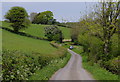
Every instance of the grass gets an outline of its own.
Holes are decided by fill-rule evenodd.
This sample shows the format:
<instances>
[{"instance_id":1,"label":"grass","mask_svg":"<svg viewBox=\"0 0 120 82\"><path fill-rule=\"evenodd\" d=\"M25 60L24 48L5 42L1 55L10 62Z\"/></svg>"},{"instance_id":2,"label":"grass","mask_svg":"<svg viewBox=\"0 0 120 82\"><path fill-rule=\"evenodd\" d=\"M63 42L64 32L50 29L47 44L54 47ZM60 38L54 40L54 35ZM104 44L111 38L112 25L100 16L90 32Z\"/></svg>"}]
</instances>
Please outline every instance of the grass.
<instances>
[{"instance_id":1,"label":"grass","mask_svg":"<svg viewBox=\"0 0 120 82\"><path fill-rule=\"evenodd\" d=\"M6 56L4 58L5 62L4 60L5 65L4 66L7 64L5 63L8 62L8 64L7 66L10 66L10 68L14 65L14 67L13 72L15 74L11 74L12 72L9 73L9 69L10 71L9 67L8 67L4 70L6 70L6 75L7 78L7 73L11 75L10 76L10 79L14 78L18 79L27 79L28 75L30 75L26 73L29 72L30 72L31 75L31 71L27 69L37 69L36 70L36 72L31 76L30 80L46 80L50 78L54 73L56 71L62 67L66 64L70 57L70 54L69 54L65 57L60 56L65 54L64 53L62 54L63 51L61 50L58 52L59 49L54 48L50 43L49 41L33 39L28 37L23 36L15 34L5 30L1 29L0 29L2 32L2 37L0 37L2 41L2 44L1 44L4 50L8 50L9 52L7 53L11 52L11 54L6 54ZM38 25L32 24L29 28L24 31L25 30L21 30L34 36L43 37L44 37L44 26L48 26L46 25ZM51 63L46 66L42 65L43 63L41 62L45 62L45 64L47 59L51 59ZM3 27L6 27L12 29L9 25L11 24L9 23L3 22ZM26 76L24 78L20 77L19 78L20 74L15 75L16 71L20 71L19 73ZM15 52L13 51L22 52L26 54L22 54L22 55L18 53L12 54ZM40 63L38 66L38 62L41 63L41 67L39 67ZM24 69L19 68L21 67L25 67L24 68ZM39 70L36 68L40 68ZM9 58L7 57L8 55L9 57ZM26 65L24 66L23 66L21 65ZM27 68L25 66L26 66L29 68ZM25 55L28 54L27 56ZM12 62L9 61L14 61ZM14 64L15 61L16 63ZM47 63L49 63L48 61ZM7 71L6 69L8 69ZM14 75L14 77L12 76ZM27 59L24 59L25 58ZM18 63L20 64L17 64ZM37 66L34 66L35 65ZM41 68L42 67L44 68ZM27 70L29 71L26 71Z\"/></svg>"},{"instance_id":2,"label":"grass","mask_svg":"<svg viewBox=\"0 0 120 82\"><path fill-rule=\"evenodd\" d=\"M100 67L99 65L95 64L93 65L95 66L91 66L86 62L84 62L83 65L83 67L87 70L93 75L96 80L118 80L118 76L114 74L113 75L110 71L109 73L106 69Z\"/></svg>"},{"instance_id":3,"label":"grass","mask_svg":"<svg viewBox=\"0 0 120 82\"><path fill-rule=\"evenodd\" d=\"M28 28L24 30L19 30L22 32L24 32L32 35L35 36L43 38L45 38L44 33L44 27L49 26L51 25L47 25L35 24L31 24ZM62 27L59 26L60 30L62 30L64 38L66 39L70 39L70 28ZM13 29L10 25L10 23L4 22L2 22L2 26L5 27L10 28L8 29ZM0 22L1 24L1 20Z\"/></svg>"},{"instance_id":4,"label":"grass","mask_svg":"<svg viewBox=\"0 0 120 82\"><path fill-rule=\"evenodd\" d=\"M66 57L62 58L64 59L60 58L56 59L52 61L51 62L50 64L46 66L42 69L40 70L36 70L36 71L35 75L32 76L28 79L31 80L49 80L52 75L59 69L65 66L70 58L71 56L71 54L69 53L67 53Z\"/></svg>"},{"instance_id":5,"label":"grass","mask_svg":"<svg viewBox=\"0 0 120 82\"><path fill-rule=\"evenodd\" d=\"M11 29L13 28L9 25L11 24L6 22L0 21L0 26L7 27Z\"/></svg>"},{"instance_id":6,"label":"grass","mask_svg":"<svg viewBox=\"0 0 120 82\"><path fill-rule=\"evenodd\" d=\"M66 39L70 39L71 38L70 33L71 29L69 28L64 27L60 27L59 26L60 30L62 30L64 38Z\"/></svg>"},{"instance_id":7,"label":"grass","mask_svg":"<svg viewBox=\"0 0 120 82\"><path fill-rule=\"evenodd\" d=\"M38 40L30 38L23 36L19 36L21 35L14 34L5 30L2 30L2 37L3 35L2 40L2 47L9 50L18 50L24 52L33 52L31 51L36 52L43 54L48 54L53 52L57 50L56 48L52 47L48 41L40 40Z\"/></svg>"},{"instance_id":8,"label":"grass","mask_svg":"<svg viewBox=\"0 0 120 82\"><path fill-rule=\"evenodd\" d=\"M44 33L44 27L48 26L50 25L43 25L31 24L31 26L27 29L24 31L23 32L30 34L34 36L36 36L40 37L45 38Z\"/></svg>"},{"instance_id":9,"label":"grass","mask_svg":"<svg viewBox=\"0 0 120 82\"><path fill-rule=\"evenodd\" d=\"M73 50L72 48L73 51L79 53L77 54L81 54L83 51L83 47L81 46L74 46Z\"/></svg>"},{"instance_id":10,"label":"grass","mask_svg":"<svg viewBox=\"0 0 120 82\"><path fill-rule=\"evenodd\" d=\"M37 58L37 56L38 58L37 53L41 53L38 55L44 55L46 57L57 57L51 61L51 63L41 69L37 70L36 71L30 78L30 80L47 80L59 69L65 66L67 62L70 58L71 55L68 52L66 56L67 57L61 58L61 57L60 53L63 51L58 52L58 49L57 49L52 46L51 46L49 41L33 39L28 37L22 36L9 32L5 30L0 29L2 32L2 37L1 36L0 38L2 38L2 44L1 44L3 48L3 49L13 51L17 50L18 52L22 52L28 54L29 56L28 60L30 61L29 58L34 56L36 59L36 60L32 60L34 61L32 64L36 62L37 62ZM20 31L30 34L34 36L45 38L44 33L44 27L46 26L50 26L48 25L41 25L31 24L31 25L28 29L24 30L20 30ZM63 32L64 38L70 38L70 30L69 28L59 27ZM14 28L10 27L10 23L2 22L2 26L13 30L13 29ZM20 54L15 54L16 56ZM19 59L16 58L14 59L19 60ZM19 71L21 70L23 69L19 69ZM35 68L33 67L32 67L30 68ZM15 68L16 70L18 69L16 68ZM8 59L7 62L9 61ZM12 58L14 58L13 56ZM11 63L10 65L12 65ZM43 58L44 60L44 57Z\"/></svg>"},{"instance_id":11,"label":"grass","mask_svg":"<svg viewBox=\"0 0 120 82\"><path fill-rule=\"evenodd\" d=\"M99 80L118 80L118 75L113 74L105 69L100 67L98 64L94 64L92 67L89 63L91 62L87 62L87 57L85 53L81 53L83 52L82 47L81 48L79 47L80 48L75 48L72 50L79 54L81 54L82 58L82 63L83 67L93 75L94 79Z\"/></svg>"}]
</instances>

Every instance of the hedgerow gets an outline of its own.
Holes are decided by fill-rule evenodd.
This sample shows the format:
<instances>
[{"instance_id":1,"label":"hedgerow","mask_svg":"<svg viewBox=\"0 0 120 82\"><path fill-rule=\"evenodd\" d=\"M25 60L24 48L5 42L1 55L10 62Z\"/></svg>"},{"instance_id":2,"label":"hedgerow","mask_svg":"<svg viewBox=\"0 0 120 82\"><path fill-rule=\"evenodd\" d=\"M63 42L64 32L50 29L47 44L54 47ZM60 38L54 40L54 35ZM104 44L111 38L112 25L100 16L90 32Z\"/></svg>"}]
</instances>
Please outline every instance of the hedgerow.
<instances>
[{"instance_id":1,"label":"hedgerow","mask_svg":"<svg viewBox=\"0 0 120 82\"><path fill-rule=\"evenodd\" d=\"M60 48L60 49L52 54L47 54L43 55L39 53L31 52L33 53L24 53L20 51L11 51L4 49L3 48L2 57L2 74L3 80L28 80L29 77L33 75L34 75L36 70L40 70L47 65L52 61L56 59L61 58L63 59L65 56L67 52L66 49Z\"/></svg>"}]
</instances>

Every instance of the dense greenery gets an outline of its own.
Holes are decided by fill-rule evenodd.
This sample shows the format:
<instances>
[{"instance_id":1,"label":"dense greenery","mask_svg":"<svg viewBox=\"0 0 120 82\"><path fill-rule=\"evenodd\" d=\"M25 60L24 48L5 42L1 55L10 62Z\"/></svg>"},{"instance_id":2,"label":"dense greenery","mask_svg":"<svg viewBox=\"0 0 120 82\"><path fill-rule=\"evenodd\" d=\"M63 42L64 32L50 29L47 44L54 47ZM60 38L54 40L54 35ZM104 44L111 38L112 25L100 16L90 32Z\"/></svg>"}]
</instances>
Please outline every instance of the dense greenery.
<instances>
[{"instance_id":1,"label":"dense greenery","mask_svg":"<svg viewBox=\"0 0 120 82\"><path fill-rule=\"evenodd\" d=\"M83 47L81 46L75 46L73 50L74 51L82 56L82 64L83 68L84 68L93 75L93 77L97 80L106 80L104 81L109 80L116 80L114 81L118 80L118 75L114 74L113 74L104 68L101 68L99 64L90 65L93 63L89 62L88 61L88 57L90 57L86 54L89 54L83 51ZM113 65L115 63L109 63ZM113 68L113 66L109 67L112 68ZM114 69L116 69L115 67Z\"/></svg>"},{"instance_id":2,"label":"dense greenery","mask_svg":"<svg viewBox=\"0 0 120 82\"><path fill-rule=\"evenodd\" d=\"M43 74L40 78L42 79L45 80L50 78L52 74L60 68L64 66L67 62L70 57L70 55L68 56L65 54L67 53L65 49L61 48L57 48L57 49L51 46L48 41L40 40L38 40L30 38L23 36L18 35L5 30L2 30L3 42L3 64L2 62L3 68L3 79L6 80L23 80L32 79L37 80L32 77L36 76L38 70ZM3 22L3 26L8 28L11 29L9 26L10 23ZM45 75L42 73L46 72L46 68L47 69L52 71L46 75L45 73ZM31 31L27 31L31 34L33 33ZM41 26L42 29L44 27L40 25L39 25L37 26ZM51 62L53 63L49 64L51 60ZM56 64L56 67L53 67L53 65L55 66ZM59 62L54 62L54 61L58 61ZM30 27L33 28L34 30L34 27ZM40 79L39 78L35 77L38 79ZM40 30L43 31L45 30ZM35 26L34 24L33 26ZM64 63L61 63L62 62Z\"/></svg>"},{"instance_id":3,"label":"dense greenery","mask_svg":"<svg viewBox=\"0 0 120 82\"><path fill-rule=\"evenodd\" d=\"M74 26L72 27L71 28L71 36L72 42L75 42L73 43L78 44L78 42L79 30L80 30L78 25L75 25L79 23L77 23L71 26Z\"/></svg>"},{"instance_id":4,"label":"dense greenery","mask_svg":"<svg viewBox=\"0 0 120 82\"><path fill-rule=\"evenodd\" d=\"M71 56L70 52L69 54L68 52L64 58L58 58L53 60L46 66L42 69L40 70L36 70L36 74L30 77L29 80L49 80L54 73L59 69L65 66L70 58Z\"/></svg>"},{"instance_id":5,"label":"dense greenery","mask_svg":"<svg viewBox=\"0 0 120 82\"><path fill-rule=\"evenodd\" d=\"M27 20L28 15L25 9L21 7L12 7L7 13L5 16L5 18L9 20L10 23L13 23L11 25L16 33L17 32L21 29L26 28L27 28L29 24L30 23L28 19Z\"/></svg>"},{"instance_id":6,"label":"dense greenery","mask_svg":"<svg viewBox=\"0 0 120 82\"><path fill-rule=\"evenodd\" d=\"M118 47L119 40L118 39L118 23L119 25L118 18L119 14L120 16L120 11L118 6L120 5L120 2L115 2L117 3L111 2L104 2L99 4L101 5L99 12L97 11L90 14L86 17L82 19L81 20L78 24L76 24L77 29L79 29L78 35L76 40L78 43L79 44L83 46L84 50L87 54L86 54L88 57L87 61L92 63L90 64L93 65L96 63L98 63L100 66L105 68L113 73L118 74L119 72L118 64L120 64L120 61L118 61L119 56L120 52L120 49ZM72 30L73 34L76 34L76 31L73 31L76 29ZM114 65L112 64L113 62L114 64ZM112 7L114 8L111 8Z\"/></svg>"},{"instance_id":7,"label":"dense greenery","mask_svg":"<svg viewBox=\"0 0 120 82\"><path fill-rule=\"evenodd\" d=\"M85 34L85 32L83 33L81 32L79 35L78 40L79 44L83 46L84 47L84 51L88 53L88 62L89 60L92 64L97 63L101 64L99 65L101 66L107 68L105 69L110 69L108 65L113 66L109 64L106 63L111 60L111 62L113 58L118 57L120 52L118 46L118 41L119 41L117 36L119 35L117 33L113 35L110 41L111 41L111 50L110 48L111 52L110 50L109 55L106 55L104 52L104 48L103 44L104 46L104 41L103 41L99 38L95 36L93 36L92 37L91 32L89 29L87 33L87 30ZM120 69L116 68L115 68L112 72L112 69L111 72L115 73L115 72L113 72L115 69L116 71L116 75L117 73L118 75L118 70ZM113 64L117 66L114 67L118 67L118 63L119 63L120 63L120 62L116 60L116 62L115 60L113 61L117 63L117 64ZM82 31L84 30L80 30Z\"/></svg>"},{"instance_id":8,"label":"dense greenery","mask_svg":"<svg viewBox=\"0 0 120 82\"><path fill-rule=\"evenodd\" d=\"M57 20L53 18L53 13L50 11L45 11L40 13L39 13L36 15L34 17L32 21L32 23L37 24L54 24L56 21Z\"/></svg>"},{"instance_id":9,"label":"dense greenery","mask_svg":"<svg viewBox=\"0 0 120 82\"><path fill-rule=\"evenodd\" d=\"M0 66L2 64L3 81L4 80L29 80L27 79L34 80L48 80L55 71L62 67L66 64L70 57L70 55L65 48L59 46L55 41L62 43L63 37L64 34L65 38L70 38L70 32L69 34L70 29L72 29L71 34L71 38L73 43L82 46L82 48L78 48L78 47L79 46L75 46L73 50L76 52L82 53L83 61L83 67L92 73L96 79L101 80L116 80L119 73L119 65L120 63L119 58L120 50L118 44L120 43L118 38L120 33L119 25L120 19L120 1L116 2L110 2L105 2L98 4L99 6L96 10L88 15L82 18L81 18L79 23L75 22L71 22L63 23L56 22L56 18L55 20L51 11L46 11L38 13L32 13L31 16L31 23L35 23L30 26L30 22L28 19L28 15L25 9L21 7L13 7L9 10L5 16L7 20L3 23L2 27L6 27L7 29L14 30L14 33L6 30L2 29L2 47L3 49L2 54L3 58L3 62L0 62ZM49 41L35 39L24 36L18 35L19 31L23 31L20 33L27 33L33 35L33 36L42 37L48 38ZM30 28L25 31L23 29L29 27ZM68 47L69 47L67 43L63 46ZM39 25L41 24L49 24L47 25ZM64 27L57 27L59 26L64 26ZM65 27L69 27L70 28L63 28ZM54 26L53 26L50 24L54 24ZM76 48L77 48L79 49L77 51ZM1 79L1 75L0 73L0 77ZM53 42L48 42L51 41Z\"/></svg>"},{"instance_id":10,"label":"dense greenery","mask_svg":"<svg viewBox=\"0 0 120 82\"><path fill-rule=\"evenodd\" d=\"M45 27L45 35L48 39L49 41L56 40L54 41L62 42L63 38L62 31L56 26L47 26L49 27Z\"/></svg>"},{"instance_id":11,"label":"dense greenery","mask_svg":"<svg viewBox=\"0 0 120 82\"><path fill-rule=\"evenodd\" d=\"M68 61L64 60L64 58L67 59L64 57L68 57L67 54L67 53L66 49L62 48L59 48L58 50L50 55L51 54L47 55L40 55L42 54L35 52L37 53L33 52L35 53L23 53L19 51L15 51L3 50L2 56L3 56L2 70L3 74L3 80L27 80L29 77L30 76L35 74L36 70L42 70L42 68L43 68L47 65L52 65L54 64L55 65L56 63L58 67L59 65L57 64L58 63L53 61L60 60L65 63L66 62ZM61 65L59 68L62 67ZM56 69L58 69L57 67ZM43 80L45 80L44 78Z\"/></svg>"}]
</instances>

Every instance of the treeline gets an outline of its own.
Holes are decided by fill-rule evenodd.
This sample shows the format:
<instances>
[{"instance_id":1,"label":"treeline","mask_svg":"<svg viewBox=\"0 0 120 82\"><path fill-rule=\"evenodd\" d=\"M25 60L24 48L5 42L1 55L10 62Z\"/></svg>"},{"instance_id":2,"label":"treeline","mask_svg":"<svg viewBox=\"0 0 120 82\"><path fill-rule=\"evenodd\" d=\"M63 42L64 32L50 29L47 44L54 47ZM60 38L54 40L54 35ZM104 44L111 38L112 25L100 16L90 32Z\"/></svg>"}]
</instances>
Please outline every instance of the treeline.
<instances>
[{"instance_id":1,"label":"treeline","mask_svg":"<svg viewBox=\"0 0 120 82\"><path fill-rule=\"evenodd\" d=\"M6 20L4 21L9 22L10 22L12 27L13 27L14 31L17 32L22 29L28 28L30 24L30 23L37 24L45 24L52 25L60 23L55 20L57 19L54 19L54 16L52 12L50 11L46 11L38 13L32 13L31 12L30 17L27 12L23 7L15 6L16 7L11 7L11 9L7 12L5 16Z\"/></svg>"},{"instance_id":2,"label":"treeline","mask_svg":"<svg viewBox=\"0 0 120 82\"><path fill-rule=\"evenodd\" d=\"M100 66L105 68L113 73L118 74L119 74L119 68L120 60L119 62L120 55L119 57L120 51L119 45L120 23L120 1L118 2L103 2L98 5L99 7L95 9L97 11L93 12L87 16L86 16L77 24L72 28L72 35L71 37L73 42L76 44L82 45L84 47L84 51L88 57L87 61L90 62L91 65L94 65L96 63L100 65Z\"/></svg>"},{"instance_id":3,"label":"treeline","mask_svg":"<svg viewBox=\"0 0 120 82\"><path fill-rule=\"evenodd\" d=\"M41 12L37 14L38 13L31 13L29 17L28 14L26 10L22 7L12 7L7 13L5 16L7 22L12 23L9 25L11 25L13 29L13 33L14 32L18 34L20 34L20 32L18 32L22 29L25 29L29 27L30 25L30 23L37 24L45 24L50 25L52 26L45 27L45 36L49 39L47 40L51 41L53 40L61 43L63 39L62 31L57 27L57 26L59 22L56 21L56 19L54 19L53 14L51 11L47 11ZM32 37L40 39L39 38L41 37L31 36ZM29 34L28 36L30 36Z\"/></svg>"},{"instance_id":4,"label":"treeline","mask_svg":"<svg viewBox=\"0 0 120 82\"><path fill-rule=\"evenodd\" d=\"M45 12L35 13L31 13L30 16L30 21L34 24L47 24L52 25L50 24L55 24L60 23L55 20L57 19L54 19L53 15L54 17L53 12L49 11L43 11Z\"/></svg>"}]
</instances>

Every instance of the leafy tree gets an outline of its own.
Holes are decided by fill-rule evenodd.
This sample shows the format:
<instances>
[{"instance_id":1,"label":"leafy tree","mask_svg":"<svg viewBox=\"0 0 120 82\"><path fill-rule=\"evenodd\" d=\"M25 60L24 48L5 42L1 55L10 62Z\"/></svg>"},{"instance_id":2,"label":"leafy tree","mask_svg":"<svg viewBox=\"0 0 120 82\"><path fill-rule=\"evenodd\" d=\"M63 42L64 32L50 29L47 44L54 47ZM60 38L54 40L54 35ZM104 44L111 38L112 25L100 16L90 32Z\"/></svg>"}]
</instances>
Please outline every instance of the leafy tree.
<instances>
[{"instance_id":1,"label":"leafy tree","mask_svg":"<svg viewBox=\"0 0 120 82\"><path fill-rule=\"evenodd\" d=\"M120 1L116 2L111 2L113 1L109 2L102 2L101 5L100 11L102 12L96 12L98 18L99 18L98 22L101 26L103 31L103 36L102 36L99 34L102 39L104 43L103 48L104 46L103 52L104 50L104 54L108 55L110 51L110 47L111 41L110 43L111 37L112 37L115 32L116 34L116 32L118 29L117 22L118 24L118 18L120 15Z\"/></svg>"},{"instance_id":2,"label":"leafy tree","mask_svg":"<svg viewBox=\"0 0 120 82\"><path fill-rule=\"evenodd\" d=\"M48 39L50 41L54 40L57 41L62 42L63 38L62 32L58 27L54 26L47 26L49 27L45 27L45 35Z\"/></svg>"},{"instance_id":3,"label":"leafy tree","mask_svg":"<svg viewBox=\"0 0 120 82\"><path fill-rule=\"evenodd\" d=\"M16 33L17 32L21 29L26 28L27 28L27 27L29 24L28 20L29 22L28 18L27 20L28 15L26 11L23 7L19 7L15 6L17 7L12 7L7 13L5 16L5 18L9 20L12 24L11 25Z\"/></svg>"},{"instance_id":4,"label":"leafy tree","mask_svg":"<svg viewBox=\"0 0 120 82\"><path fill-rule=\"evenodd\" d=\"M33 23L40 24L54 24L56 21L57 20L53 18L53 13L50 11L43 11L45 12L38 13L35 17L33 21Z\"/></svg>"}]
</instances>

